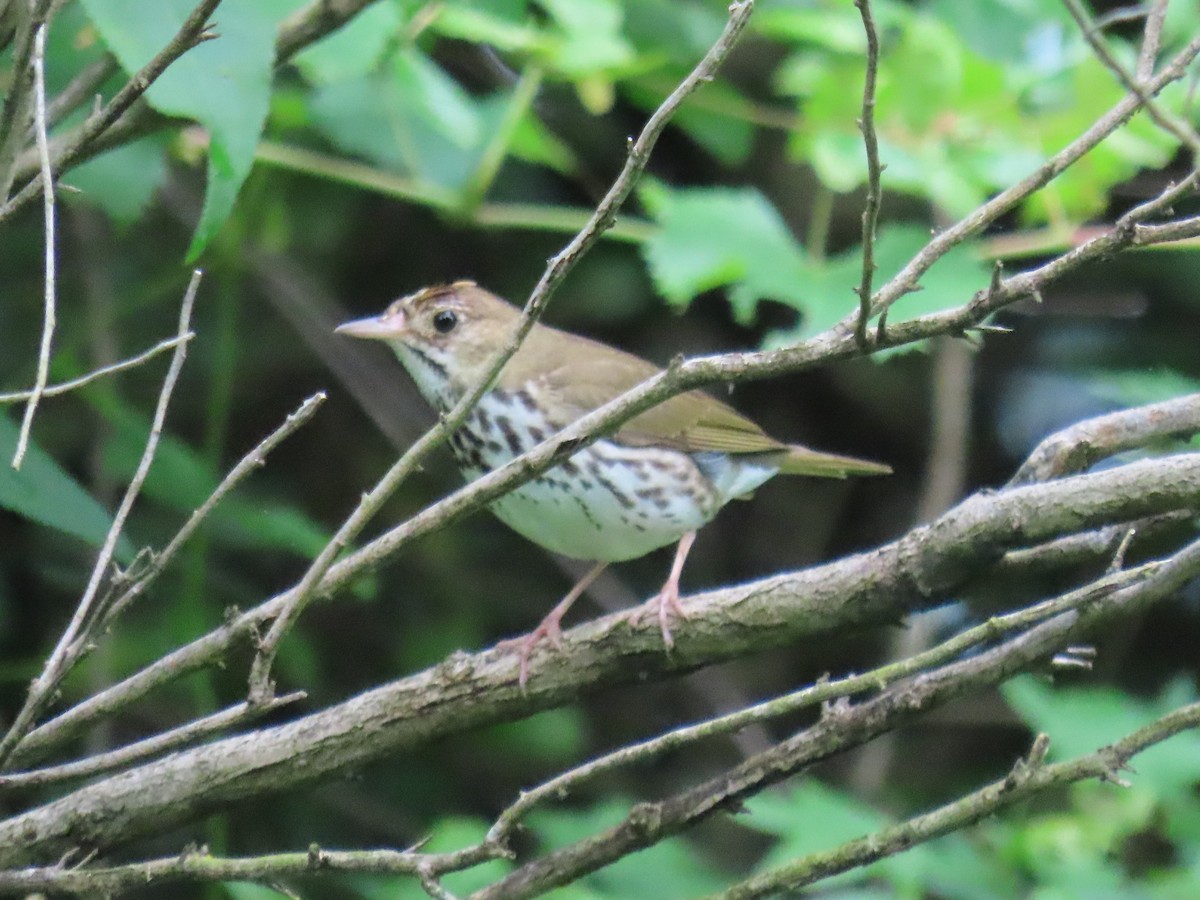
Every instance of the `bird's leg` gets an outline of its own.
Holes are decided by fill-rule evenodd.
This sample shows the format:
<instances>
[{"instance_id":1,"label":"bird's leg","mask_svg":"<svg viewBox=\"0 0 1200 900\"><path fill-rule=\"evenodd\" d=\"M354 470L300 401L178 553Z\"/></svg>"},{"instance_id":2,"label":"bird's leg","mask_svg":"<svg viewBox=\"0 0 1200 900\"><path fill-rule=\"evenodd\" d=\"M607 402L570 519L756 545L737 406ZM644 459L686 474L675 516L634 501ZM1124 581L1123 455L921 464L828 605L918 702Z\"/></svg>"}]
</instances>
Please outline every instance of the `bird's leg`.
<instances>
[{"instance_id":1,"label":"bird's leg","mask_svg":"<svg viewBox=\"0 0 1200 900\"><path fill-rule=\"evenodd\" d=\"M534 648L544 637L556 648L561 648L561 620L574 603L607 566L608 562L599 562L589 570L539 624L534 630L524 637L511 639L500 642L499 647L517 646L520 654L519 685L523 689L528 679L529 661Z\"/></svg>"},{"instance_id":2,"label":"bird's leg","mask_svg":"<svg viewBox=\"0 0 1200 900\"><path fill-rule=\"evenodd\" d=\"M683 535L679 542L669 575L660 592L643 606L632 613L631 620L639 619L643 614L652 613L657 615L664 643L668 650L672 648L674 643L669 624L669 620L672 615L687 619L687 613L679 599L680 594L679 583L684 564L696 537L696 531Z\"/></svg>"}]
</instances>

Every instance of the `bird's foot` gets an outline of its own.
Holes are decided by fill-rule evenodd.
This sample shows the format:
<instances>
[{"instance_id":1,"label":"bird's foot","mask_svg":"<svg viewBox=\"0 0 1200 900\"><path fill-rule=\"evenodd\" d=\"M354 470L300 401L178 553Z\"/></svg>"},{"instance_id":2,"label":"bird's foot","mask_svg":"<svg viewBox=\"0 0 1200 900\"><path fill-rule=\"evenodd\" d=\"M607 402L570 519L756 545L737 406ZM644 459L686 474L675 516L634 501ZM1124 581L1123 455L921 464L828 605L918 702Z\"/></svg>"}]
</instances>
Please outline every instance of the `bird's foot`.
<instances>
[{"instance_id":1,"label":"bird's foot","mask_svg":"<svg viewBox=\"0 0 1200 900\"><path fill-rule=\"evenodd\" d=\"M556 616L553 612L542 620L536 628L527 635L500 641L496 647L503 650L517 650L519 657L519 686L523 691L528 680L530 660L535 647L544 640L558 650L562 650L562 632L560 623L561 615Z\"/></svg>"},{"instance_id":2,"label":"bird's foot","mask_svg":"<svg viewBox=\"0 0 1200 900\"><path fill-rule=\"evenodd\" d=\"M657 617L665 647L669 650L673 648L674 642L670 624L672 616L683 620L690 616L681 602L678 583L668 581L659 593L644 604L630 612L628 619L632 624L638 624L644 617L651 616Z\"/></svg>"},{"instance_id":3,"label":"bird's foot","mask_svg":"<svg viewBox=\"0 0 1200 900\"><path fill-rule=\"evenodd\" d=\"M603 570L607 566L607 562L598 562L586 573L530 634L524 637L504 640L497 645L502 649L511 649L515 647L519 653L519 686L523 692L528 679L530 658L535 647L541 640L545 639L558 650L562 650L562 639L561 620L576 600Z\"/></svg>"}]
</instances>

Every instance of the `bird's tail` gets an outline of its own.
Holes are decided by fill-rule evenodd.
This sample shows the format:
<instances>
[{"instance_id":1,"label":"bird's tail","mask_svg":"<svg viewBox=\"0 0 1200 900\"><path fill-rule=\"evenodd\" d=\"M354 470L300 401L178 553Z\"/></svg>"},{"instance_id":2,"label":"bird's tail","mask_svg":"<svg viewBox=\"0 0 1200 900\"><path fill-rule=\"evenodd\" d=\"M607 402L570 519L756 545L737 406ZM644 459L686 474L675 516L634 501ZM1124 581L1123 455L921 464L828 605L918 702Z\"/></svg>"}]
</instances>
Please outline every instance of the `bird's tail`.
<instances>
[{"instance_id":1,"label":"bird's tail","mask_svg":"<svg viewBox=\"0 0 1200 900\"><path fill-rule=\"evenodd\" d=\"M893 469L888 465L852 457L816 451L800 445L789 445L787 454L779 468L779 473L817 477L844 478L851 476L880 475L892 474Z\"/></svg>"}]
</instances>

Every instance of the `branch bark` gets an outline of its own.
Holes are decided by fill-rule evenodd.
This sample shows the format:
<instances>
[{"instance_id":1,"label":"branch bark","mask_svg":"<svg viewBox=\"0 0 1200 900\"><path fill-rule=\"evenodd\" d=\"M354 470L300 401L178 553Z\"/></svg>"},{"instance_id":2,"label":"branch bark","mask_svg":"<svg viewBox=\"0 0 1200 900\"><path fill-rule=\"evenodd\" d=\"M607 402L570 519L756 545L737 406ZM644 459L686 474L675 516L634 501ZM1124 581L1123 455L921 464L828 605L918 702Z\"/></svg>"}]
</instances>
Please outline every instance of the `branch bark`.
<instances>
[{"instance_id":1,"label":"branch bark","mask_svg":"<svg viewBox=\"0 0 1200 900\"><path fill-rule=\"evenodd\" d=\"M287 724L185 751L83 788L49 804L0 823L0 866L47 857L81 844L100 848L187 821L230 802L309 783L438 738L490 723L524 717L608 685L684 671L807 636L895 621L908 611L940 600L1007 551L1088 529L1176 509L1200 509L1200 454L1182 454L1032 486L973 496L938 519L881 548L824 565L694 597L687 602L693 615L679 626L674 652L665 655L655 623L632 624L622 615L611 615L565 632L563 653L536 653L527 691L517 687L517 653L496 648L472 654L455 653L437 666Z\"/></svg>"}]
</instances>

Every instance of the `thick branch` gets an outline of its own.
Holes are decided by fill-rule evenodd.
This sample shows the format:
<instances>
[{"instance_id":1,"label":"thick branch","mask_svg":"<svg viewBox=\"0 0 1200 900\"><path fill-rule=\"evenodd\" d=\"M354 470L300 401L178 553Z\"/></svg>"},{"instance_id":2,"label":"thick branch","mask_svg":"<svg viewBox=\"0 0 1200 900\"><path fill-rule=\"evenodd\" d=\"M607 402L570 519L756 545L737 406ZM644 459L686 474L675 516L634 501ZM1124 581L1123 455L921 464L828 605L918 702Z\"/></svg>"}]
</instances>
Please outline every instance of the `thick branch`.
<instances>
[{"instance_id":1,"label":"thick branch","mask_svg":"<svg viewBox=\"0 0 1200 900\"><path fill-rule=\"evenodd\" d=\"M858 705L831 708L817 724L715 778L659 802L638 804L620 824L541 857L472 896L472 900L515 900L539 895L677 833L718 812L737 808L740 800L850 746L856 746L966 692L997 683L1049 655L1094 624L1119 612L1128 614L1170 594L1200 571L1200 542L1190 546L1151 576L1101 597L1088 607L1060 614L1001 646L897 685Z\"/></svg>"},{"instance_id":2,"label":"thick branch","mask_svg":"<svg viewBox=\"0 0 1200 900\"><path fill-rule=\"evenodd\" d=\"M936 521L880 549L809 569L694 597L688 604L693 616L679 626L673 654L664 654L656 623L630 623L626 616L608 616L564 633L565 653L536 654L527 690L517 687L517 654L507 649L455 654L437 666L288 724L187 751L89 786L38 809L0 823L0 865L53 854L80 843L101 846L183 822L234 800L308 783L440 737L497 721L521 717L577 698L580 693L657 674L682 671L807 636L897 620L906 610L939 600L1008 548L1033 544L1064 534L1173 509L1200 507L1200 454L1187 454L971 498Z\"/></svg>"},{"instance_id":3,"label":"thick branch","mask_svg":"<svg viewBox=\"0 0 1200 900\"><path fill-rule=\"evenodd\" d=\"M1157 440L1200 434L1200 394L1192 394L1162 402L1120 411L1087 420L1050 435L1037 446L1010 481L1011 486L1025 485L1088 469L1098 461L1121 452L1146 446Z\"/></svg>"}]
</instances>

